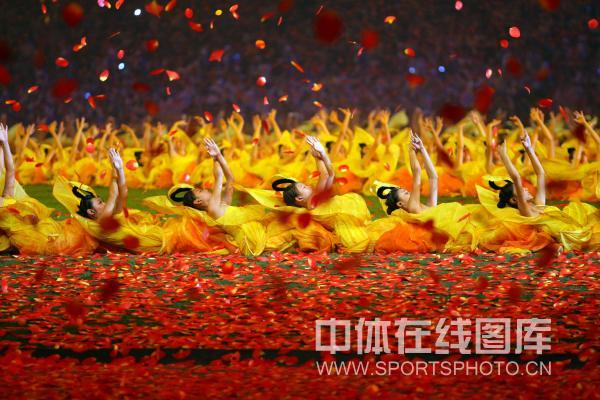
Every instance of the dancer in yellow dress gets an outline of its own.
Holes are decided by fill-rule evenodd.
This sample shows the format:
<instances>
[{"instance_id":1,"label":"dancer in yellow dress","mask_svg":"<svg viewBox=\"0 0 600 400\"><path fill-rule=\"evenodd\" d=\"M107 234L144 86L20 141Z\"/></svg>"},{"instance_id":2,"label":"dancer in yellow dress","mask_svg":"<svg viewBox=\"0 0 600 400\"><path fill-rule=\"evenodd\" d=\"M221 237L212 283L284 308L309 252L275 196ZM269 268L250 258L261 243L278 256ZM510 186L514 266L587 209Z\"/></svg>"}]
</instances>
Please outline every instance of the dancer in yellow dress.
<instances>
[{"instance_id":1,"label":"dancer in yellow dress","mask_svg":"<svg viewBox=\"0 0 600 400\"><path fill-rule=\"evenodd\" d=\"M553 206L546 206L545 171L532 145L530 137L518 118L512 117L519 130L520 140L533 167L537 180L536 193L534 197L523 185L521 177L511 160L507 148L507 141L505 140L499 145L499 155L508 173L510 180L505 180L504 185L500 186L496 181L491 181L489 186L499 191L495 205L491 192L481 187L477 188L480 202L491 215L496 217L506 227L506 231L518 230L520 226L528 226L540 229L549 234L567 250L587 248L592 238L592 226L588 221L588 217L593 219L596 210L593 206L577 202L573 202L561 210ZM520 236L525 237L521 232Z\"/></svg>"},{"instance_id":2,"label":"dancer in yellow dress","mask_svg":"<svg viewBox=\"0 0 600 400\"><path fill-rule=\"evenodd\" d=\"M126 208L127 189L122 160L118 152L111 148L108 152L113 171L113 178L110 183L108 197L105 203L91 188L78 182L71 182L61 176L56 179L53 190L54 197L72 213L88 233L109 249L129 250L135 252L160 252L163 248L164 232L157 219L150 214Z\"/></svg>"},{"instance_id":3,"label":"dancer in yellow dress","mask_svg":"<svg viewBox=\"0 0 600 400\"><path fill-rule=\"evenodd\" d=\"M230 241L233 246L226 246L231 251L236 251L236 246L244 255L260 255L267 245L267 238L266 227L261 221L266 217L262 206L253 205L240 207L232 206L233 188L234 180L233 175L226 161L216 143L211 138L204 138L205 149L214 161L213 173L214 179L212 190L202 189L185 184L176 185L169 190L168 196L158 196L147 198L143 201L148 207L164 214L175 214L182 218L181 223L186 225L190 231L186 234L193 236L199 226L211 226L213 236L218 237L225 244L225 232L230 236ZM225 184L223 188L223 180L225 176ZM177 202L184 206L176 206Z\"/></svg>"},{"instance_id":4,"label":"dancer in yellow dress","mask_svg":"<svg viewBox=\"0 0 600 400\"><path fill-rule=\"evenodd\" d=\"M409 153L410 167L412 175L412 191L375 181L375 190L389 216L372 222L368 227L372 250L376 252L418 252L472 250L472 236L466 228L470 212L463 206L457 203L450 203L438 204L438 196L437 173L429 154L420 137L411 131L410 136ZM429 182L429 194L427 204L421 203L421 168L417 154L422 154Z\"/></svg>"},{"instance_id":5,"label":"dancer in yellow dress","mask_svg":"<svg viewBox=\"0 0 600 400\"><path fill-rule=\"evenodd\" d=\"M332 188L335 177L329 156L317 138L309 136L305 139L310 147L310 152L317 163L319 175L319 180L315 188L288 178L277 179L272 184L273 191L247 188L243 189L263 206L279 215L278 222L273 223L279 226L272 231L284 230L290 226L294 227L289 232L299 249L303 251L327 251L335 248L342 252L362 252L367 249L369 242L366 225L370 220L370 214L363 198L355 193L349 193L342 195L333 195Z\"/></svg>"},{"instance_id":6,"label":"dancer in yellow dress","mask_svg":"<svg viewBox=\"0 0 600 400\"><path fill-rule=\"evenodd\" d=\"M21 254L34 255L49 255L53 254L72 255L80 255L88 253L94 250L97 244L73 218L57 222L52 217L53 210L48 208L38 201L28 196L18 184L15 178L15 169L7 134L8 128L4 125L0 125L0 145L2 149L4 170L4 182L2 194L0 198L0 229L3 233L0 237L0 251L5 251L12 247L18 249Z\"/></svg>"}]
</instances>

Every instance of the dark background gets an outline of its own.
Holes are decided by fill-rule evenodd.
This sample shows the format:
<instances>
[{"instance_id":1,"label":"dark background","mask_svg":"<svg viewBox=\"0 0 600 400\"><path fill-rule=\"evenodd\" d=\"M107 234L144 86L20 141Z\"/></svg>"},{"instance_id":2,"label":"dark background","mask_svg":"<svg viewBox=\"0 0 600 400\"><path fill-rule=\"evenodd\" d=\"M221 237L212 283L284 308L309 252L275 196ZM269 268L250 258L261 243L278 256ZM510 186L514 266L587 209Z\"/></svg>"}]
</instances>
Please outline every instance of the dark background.
<instances>
[{"instance_id":1,"label":"dark background","mask_svg":"<svg viewBox=\"0 0 600 400\"><path fill-rule=\"evenodd\" d=\"M79 0L84 16L76 26L69 27L63 14L68 2L46 0L47 14L43 15L40 0L0 1L0 112L5 120L31 122L82 116L99 123L111 116L122 122L139 122L150 115L167 122L191 114L230 112L235 102L245 114L268 111L272 106L282 113L295 112L306 118L319 109L312 103L315 99L327 107L357 107L365 111L377 108L420 108L429 113L438 112L446 104L472 109L477 99L477 90L486 85L483 111L494 114L500 111L524 115L543 98L553 99L552 111L561 105L594 113L598 111L600 67L598 29L590 29L587 21L598 16L598 3L587 1L530 0L508 1L463 1L463 9L456 11L455 1L365 1L239 1L239 20L234 19L228 9L236 2L179 0L173 10L157 17L143 10L148 2L126 0L119 10L101 8L95 0ZM52 95L60 78L73 80L76 86L70 104L64 104L64 95ZM357 56L365 30L377 34L372 47ZM179 72L181 79L169 83L165 74L150 76L150 72L161 67ZM191 20L203 24L203 33L191 30L183 11L190 6L195 13ZM93 109L85 99L86 94L107 96ZM223 62L208 62L211 51L224 48ZM125 49L125 70L118 71L117 50ZM409 67L425 82L411 88ZM85 35L88 45L76 54L71 48ZM148 52L145 41L158 38L159 46L155 52ZM55 66L55 59L61 55L71 63L66 69ZM19 113L3 102L12 98L22 103ZM521 38L510 38L507 30L512 26L520 27ZM107 82L100 82L97 76L106 68L111 72ZM258 87L255 80L261 75L267 77L267 86ZM303 75L289 63L294 59L306 70ZM267 48L258 51L253 42L264 39ZM311 91L312 81L324 84L319 92ZM406 57L404 48L413 48L417 56ZM388 14L397 18L393 24L383 23ZM508 49L500 47L500 39L510 40ZM39 89L28 96L27 88L39 84ZM260 17L270 12L274 15L263 24ZM494 70L491 79L484 77L487 68ZM276 102L284 94L289 95L287 103ZM133 16L135 8L143 9L140 17ZM268 96L271 105L263 105L263 96ZM221 7L223 16L213 14ZM316 16L321 4L325 8ZM208 27L214 19L214 30ZM437 68L444 65L444 74Z\"/></svg>"}]
</instances>

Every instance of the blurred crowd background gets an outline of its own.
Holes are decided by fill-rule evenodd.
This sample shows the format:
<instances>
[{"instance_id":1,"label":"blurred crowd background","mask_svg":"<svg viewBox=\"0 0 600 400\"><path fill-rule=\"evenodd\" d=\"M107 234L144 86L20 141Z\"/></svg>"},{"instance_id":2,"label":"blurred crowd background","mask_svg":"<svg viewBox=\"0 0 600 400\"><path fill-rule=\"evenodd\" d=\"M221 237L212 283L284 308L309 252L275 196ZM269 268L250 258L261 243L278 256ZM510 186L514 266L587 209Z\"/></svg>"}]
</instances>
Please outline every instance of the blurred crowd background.
<instances>
[{"instance_id":1,"label":"blurred crowd background","mask_svg":"<svg viewBox=\"0 0 600 400\"><path fill-rule=\"evenodd\" d=\"M545 106L555 110L561 105L594 113L598 111L600 74L598 2L583 0L486 0L320 1L305 0L253 1L228 2L218 1L123 1L116 10L116 1L5 1L0 16L0 111L3 120L36 122L80 116L99 123L113 116L118 122L135 123L150 117L168 122L184 115L231 112L237 104L243 113L266 113L271 107L299 118L308 118L322 107L349 107L367 110L382 108L412 110L418 107L430 115L448 107L481 108L491 114L505 112L524 116L543 99L553 100ZM162 68L177 72L180 79L170 81L166 73L151 74ZM208 61L212 52L223 50L221 61ZM72 49L85 36L87 45L77 52ZM65 68L55 64L58 56L69 61ZM98 78L104 69L110 72L105 82ZM86 98L97 95L94 109ZM517 37L508 34L511 27L518 27ZM261 75L267 80L263 87L256 83ZM264 40L264 50L257 47L256 40ZM26 93L31 86L40 87L31 94ZM121 60L118 56L119 50L125 51ZM286 102L277 101L287 95Z\"/></svg>"}]
</instances>

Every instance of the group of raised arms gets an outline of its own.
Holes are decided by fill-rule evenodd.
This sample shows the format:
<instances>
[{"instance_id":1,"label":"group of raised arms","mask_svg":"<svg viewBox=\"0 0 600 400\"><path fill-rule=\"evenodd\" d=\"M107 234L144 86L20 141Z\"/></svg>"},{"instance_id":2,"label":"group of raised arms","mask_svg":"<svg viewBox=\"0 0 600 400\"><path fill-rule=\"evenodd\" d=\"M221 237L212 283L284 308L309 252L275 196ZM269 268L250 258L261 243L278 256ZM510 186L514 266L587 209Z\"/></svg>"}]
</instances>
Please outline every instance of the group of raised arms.
<instances>
[{"instance_id":1,"label":"group of raised arms","mask_svg":"<svg viewBox=\"0 0 600 400\"><path fill-rule=\"evenodd\" d=\"M116 132L109 123L103 131L78 119L73 137L66 137L64 125L52 123L36 138L31 127L1 125L0 132L3 189L0 204L0 251L18 251L25 254L77 253L104 249L128 251L170 253L188 251L255 255L270 251L401 252L470 251L527 252L555 245L568 251L600 248L600 215L594 206L578 199L599 199L600 141L595 130L596 119L589 119L582 113L552 114L548 126L540 109L532 109L529 129L515 116L502 126L500 119L486 123L476 111L444 129L442 118L427 118L417 112L409 119L405 113L372 112L365 127L350 124L354 113L342 108L341 114L321 112L308 122L282 131L273 111L264 119L254 117L252 137L243 133L244 119L237 113L214 124L196 118L175 123L169 131L164 125L145 125L141 139L128 125ZM20 184L41 183L54 180L53 194L71 215L68 221L52 221L52 211L28 196ZM166 195L149 197L143 203L151 212L127 208L128 185L135 188L163 187ZM373 218L364 196L377 196L387 217ZM563 208L545 205L549 187L555 199L573 199ZM439 201L439 195L477 197L475 202ZM96 194L91 186L109 186L106 202ZM27 236L37 239L35 247L28 244ZM47 232L38 233L41 220ZM423 181L421 164L428 178ZM234 186L239 192L234 203Z\"/></svg>"}]
</instances>

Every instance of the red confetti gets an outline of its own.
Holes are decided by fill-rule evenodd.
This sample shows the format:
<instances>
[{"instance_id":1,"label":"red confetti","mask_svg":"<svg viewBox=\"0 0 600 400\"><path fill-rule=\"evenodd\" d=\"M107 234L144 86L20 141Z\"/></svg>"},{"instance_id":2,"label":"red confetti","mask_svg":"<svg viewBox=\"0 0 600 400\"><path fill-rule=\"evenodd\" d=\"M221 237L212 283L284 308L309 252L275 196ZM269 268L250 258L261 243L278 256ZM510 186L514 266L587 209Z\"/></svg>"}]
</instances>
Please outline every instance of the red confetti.
<instances>
[{"instance_id":1,"label":"red confetti","mask_svg":"<svg viewBox=\"0 0 600 400\"><path fill-rule=\"evenodd\" d=\"M238 113L240 113L240 108L237 104L233 103L232 106L233 110Z\"/></svg>"},{"instance_id":2,"label":"red confetti","mask_svg":"<svg viewBox=\"0 0 600 400\"><path fill-rule=\"evenodd\" d=\"M224 49L218 49L213 51L212 51L209 57L209 62L221 62L224 53Z\"/></svg>"},{"instance_id":3,"label":"red confetti","mask_svg":"<svg viewBox=\"0 0 600 400\"><path fill-rule=\"evenodd\" d=\"M552 12L557 10L559 8L560 4L560 0L539 0L541 6L544 10Z\"/></svg>"},{"instance_id":4,"label":"red confetti","mask_svg":"<svg viewBox=\"0 0 600 400\"><path fill-rule=\"evenodd\" d=\"M477 110L482 114L486 114L489 109L491 105L493 96L495 92L495 89L487 85L483 85L476 91L475 96L475 103L474 105L476 110Z\"/></svg>"},{"instance_id":5,"label":"red confetti","mask_svg":"<svg viewBox=\"0 0 600 400\"><path fill-rule=\"evenodd\" d=\"M415 74L410 73L405 76L405 79L408 83L411 88L413 88L417 87L421 85L425 82L425 78L423 76Z\"/></svg>"},{"instance_id":6,"label":"red confetti","mask_svg":"<svg viewBox=\"0 0 600 400\"><path fill-rule=\"evenodd\" d=\"M194 15L194 13L192 9L188 7L189 8L186 8L184 13L186 18L188 19L192 19Z\"/></svg>"},{"instance_id":7,"label":"red confetti","mask_svg":"<svg viewBox=\"0 0 600 400\"><path fill-rule=\"evenodd\" d=\"M362 47L368 50L373 49L377 47L379 43L379 34L377 31L373 30L364 30L361 34L361 41Z\"/></svg>"},{"instance_id":8,"label":"red confetti","mask_svg":"<svg viewBox=\"0 0 600 400\"><path fill-rule=\"evenodd\" d=\"M27 91L28 94L30 94L38 90L39 86L31 86Z\"/></svg>"},{"instance_id":9,"label":"red confetti","mask_svg":"<svg viewBox=\"0 0 600 400\"><path fill-rule=\"evenodd\" d=\"M312 215L311 214L307 212L308 213L303 213L298 216L298 225L301 229L305 229L310 223L312 219Z\"/></svg>"},{"instance_id":10,"label":"red confetti","mask_svg":"<svg viewBox=\"0 0 600 400\"><path fill-rule=\"evenodd\" d=\"M118 51L117 55L118 59L123 59L123 58L125 54L124 49L123 51L122 49Z\"/></svg>"},{"instance_id":11,"label":"red confetti","mask_svg":"<svg viewBox=\"0 0 600 400\"><path fill-rule=\"evenodd\" d=\"M82 6L75 2L70 2L63 7L62 11L62 15L63 19L68 26L73 27L78 25L81 21L83 19L84 13Z\"/></svg>"},{"instance_id":12,"label":"red confetti","mask_svg":"<svg viewBox=\"0 0 600 400\"><path fill-rule=\"evenodd\" d=\"M396 17L392 15L390 15L385 17L384 22L388 24L392 24L396 21Z\"/></svg>"},{"instance_id":13,"label":"red confetti","mask_svg":"<svg viewBox=\"0 0 600 400\"><path fill-rule=\"evenodd\" d=\"M179 80L180 79L180 75L175 71L169 70L165 70L165 72L168 77L169 81Z\"/></svg>"},{"instance_id":14,"label":"red confetti","mask_svg":"<svg viewBox=\"0 0 600 400\"><path fill-rule=\"evenodd\" d=\"M295 61L293 60L289 62L292 63L290 64L300 72L303 73L305 72L301 65Z\"/></svg>"},{"instance_id":15,"label":"red confetti","mask_svg":"<svg viewBox=\"0 0 600 400\"><path fill-rule=\"evenodd\" d=\"M101 228L101 230L105 233L111 233L115 232L119 229L120 225L120 223L117 219L112 216L108 216L99 220L99 224Z\"/></svg>"},{"instance_id":16,"label":"red confetti","mask_svg":"<svg viewBox=\"0 0 600 400\"><path fill-rule=\"evenodd\" d=\"M165 11L168 12L172 11L176 5L177 1L178 0L171 0L166 4L165 9Z\"/></svg>"},{"instance_id":17,"label":"red confetti","mask_svg":"<svg viewBox=\"0 0 600 400\"><path fill-rule=\"evenodd\" d=\"M599 23L597 19L595 18L593 18L588 21L588 27L593 30L598 28Z\"/></svg>"},{"instance_id":18,"label":"red confetti","mask_svg":"<svg viewBox=\"0 0 600 400\"><path fill-rule=\"evenodd\" d=\"M320 41L326 43L333 43L337 41L342 34L344 29L342 20L341 19L336 12L329 10L325 10L318 14L315 20L314 29L315 37Z\"/></svg>"},{"instance_id":19,"label":"red confetti","mask_svg":"<svg viewBox=\"0 0 600 400\"><path fill-rule=\"evenodd\" d=\"M134 250L138 248L140 244L139 245L139 240L136 236L129 235L124 238L123 239L123 244L127 249Z\"/></svg>"},{"instance_id":20,"label":"red confetti","mask_svg":"<svg viewBox=\"0 0 600 400\"><path fill-rule=\"evenodd\" d=\"M508 48L509 46L509 41L505 39L501 39L500 42L500 46L503 48Z\"/></svg>"},{"instance_id":21,"label":"red confetti","mask_svg":"<svg viewBox=\"0 0 600 400\"><path fill-rule=\"evenodd\" d=\"M150 3L148 3L145 7L146 12L156 16L156 17L160 17L162 12L165 8L159 4L154 0Z\"/></svg>"},{"instance_id":22,"label":"red confetti","mask_svg":"<svg viewBox=\"0 0 600 400\"><path fill-rule=\"evenodd\" d=\"M539 107L544 108L548 108L552 106L553 102L554 101L550 98L545 98L540 100L539 99L538 105L539 103Z\"/></svg>"},{"instance_id":23,"label":"red confetti","mask_svg":"<svg viewBox=\"0 0 600 400\"><path fill-rule=\"evenodd\" d=\"M263 101L263 105L269 105L269 101L267 96L264 96Z\"/></svg>"},{"instance_id":24,"label":"red confetti","mask_svg":"<svg viewBox=\"0 0 600 400\"><path fill-rule=\"evenodd\" d=\"M76 52L80 51L82 49L87 45L87 41L85 36L81 38L80 43L77 44L73 46L73 51Z\"/></svg>"},{"instance_id":25,"label":"red confetti","mask_svg":"<svg viewBox=\"0 0 600 400\"><path fill-rule=\"evenodd\" d=\"M288 95L282 95L284 96L279 97L278 101L280 102L284 102L288 100Z\"/></svg>"},{"instance_id":26,"label":"red confetti","mask_svg":"<svg viewBox=\"0 0 600 400\"><path fill-rule=\"evenodd\" d=\"M66 68L69 64L68 60L62 57L58 57L57 59L56 57L55 64L58 66L62 68Z\"/></svg>"},{"instance_id":27,"label":"red confetti","mask_svg":"<svg viewBox=\"0 0 600 400\"><path fill-rule=\"evenodd\" d=\"M189 27L193 30L197 32L202 32L203 30L202 24L191 21L189 21L188 24Z\"/></svg>"},{"instance_id":28,"label":"red confetti","mask_svg":"<svg viewBox=\"0 0 600 400\"><path fill-rule=\"evenodd\" d=\"M210 111L205 111L204 114L204 118L208 121L206 122L211 122L213 121L213 117L212 113L208 112Z\"/></svg>"},{"instance_id":29,"label":"red confetti","mask_svg":"<svg viewBox=\"0 0 600 400\"><path fill-rule=\"evenodd\" d=\"M263 76L261 76L257 78L256 84L261 87L265 86L267 82L266 78Z\"/></svg>"},{"instance_id":30,"label":"red confetti","mask_svg":"<svg viewBox=\"0 0 600 400\"><path fill-rule=\"evenodd\" d=\"M264 40L260 40L260 39L255 41L255 47L261 50L265 48L266 46L266 44Z\"/></svg>"},{"instance_id":31,"label":"red confetti","mask_svg":"<svg viewBox=\"0 0 600 400\"><path fill-rule=\"evenodd\" d=\"M139 165L136 160L128 160L125 165L128 170L134 171L137 169Z\"/></svg>"},{"instance_id":32,"label":"red confetti","mask_svg":"<svg viewBox=\"0 0 600 400\"><path fill-rule=\"evenodd\" d=\"M221 270L222 273L228 275L232 273L233 273L234 269L233 265L231 262L227 262L222 265Z\"/></svg>"},{"instance_id":33,"label":"red confetti","mask_svg":"<svg viewBox=\"0 0 600 400\"><path fill-rule=\"evenodd\" d=\"M106 280L100 291L100 298L102 301L106 301L110 299L115 296L118 292L120 287L122 286L116 278L113 278Z\"/></svg>"},{"instance_id":34,"label":"red confetti","mask_svg":"<svg viewBox=\"0 0 600 400\"><path fill-rule=\"evenodd\" d=\"M404 54L409 57L415 57L416 53L415 52L412 48L405 48L404 50Z\"/></svg>"},{"instance_id":35,"label":"red confetti","mask_svg":"<svg viewBox=\"0 0 600 400\"><path fill-rule=\"evenodd\" d=\"M12 78L11 77L10 73L4 66L0 65L0 84L7 86L10 82Z\"/></svg>"},{"instance_id":36,"label":"red confetti","mask_svg":"<svg viewBox=\"0 0 600 400\"><path fill-rule=\"evenodd\" d=\"M56 81L52 90L52 95L55 97L63 100L69 97L73 91L77 89L78 85L77 81L74 79L61 78Z\"/></svg>"},{"instance_id":37,"label":"red confetti","mask_svg":"<svg viewBox=\"0 0 600 400\"><path fill-rule=\"evenodd\" d=\"M150 87L150 86L142 82L139 82L137 81L132 84L132 89L137 92L149 92L151 88Z\"/></svg>"},{"instance_id":38,"label":"red confetti","mask_svg":"<svg viewBox=\"0 0 600 400\"><path fill-rule=\"evenodd\" d=\"M509 35L513 38L519 38L521 35L520 30L518 27L514 26L509 28Z\"/></svg>"},{"instance_id":39,"label":"red confetti","mask_svg":"<svg viewBox=\"0 0 600 400\"><path fill-rule=\"evenodd\" d=\"M458 0L455 3L455 8L458 12L459 11L463 8L463 4L462 1Z\"/></svg>"},{"instance_id":40,"label":"red confetti","mask_svg":"<svg viewBox=\"0 0 600 400\"><path fill-rule=\"evenodd\" d=\"M159 46L159 41L156 39L151 39L146 41L146 48L148 52L153 52L157 50Z\"/></svg>"},{"instance_id":41,"label":"red confetti","mask_svg":"<svg viewBox=\"0 0 600 400\"><path fill-rule=\"evenodd\" d=\"M101 72L99 76L99 80L103 82L107 80L109 76L109 71L107 70L105 70Z\"/></svg>"},{"instance_id":42,"label":"red confetti","mask_svg":"<svg viewBox=\"0 0 600 400\"><path fill-rule=\"evenodd\" d=\"M146 101L144 104L144 106L148 113L149 114L152 116L154 116L158 114L159 110L159 105L152 101Z\"/></svg>"},{"instance_id":43,"label":"red confetti","mask_svg":"<svg viewBox=\"0 0 600 400\"><path fill-rule=\"evenodd\" d=\"M506 70L511 74L516 77L521 77L519 76L523 75L524 69L522 63L515 57L511 57L507 60L506 65Z\"/></svg>"}]
</instances>

